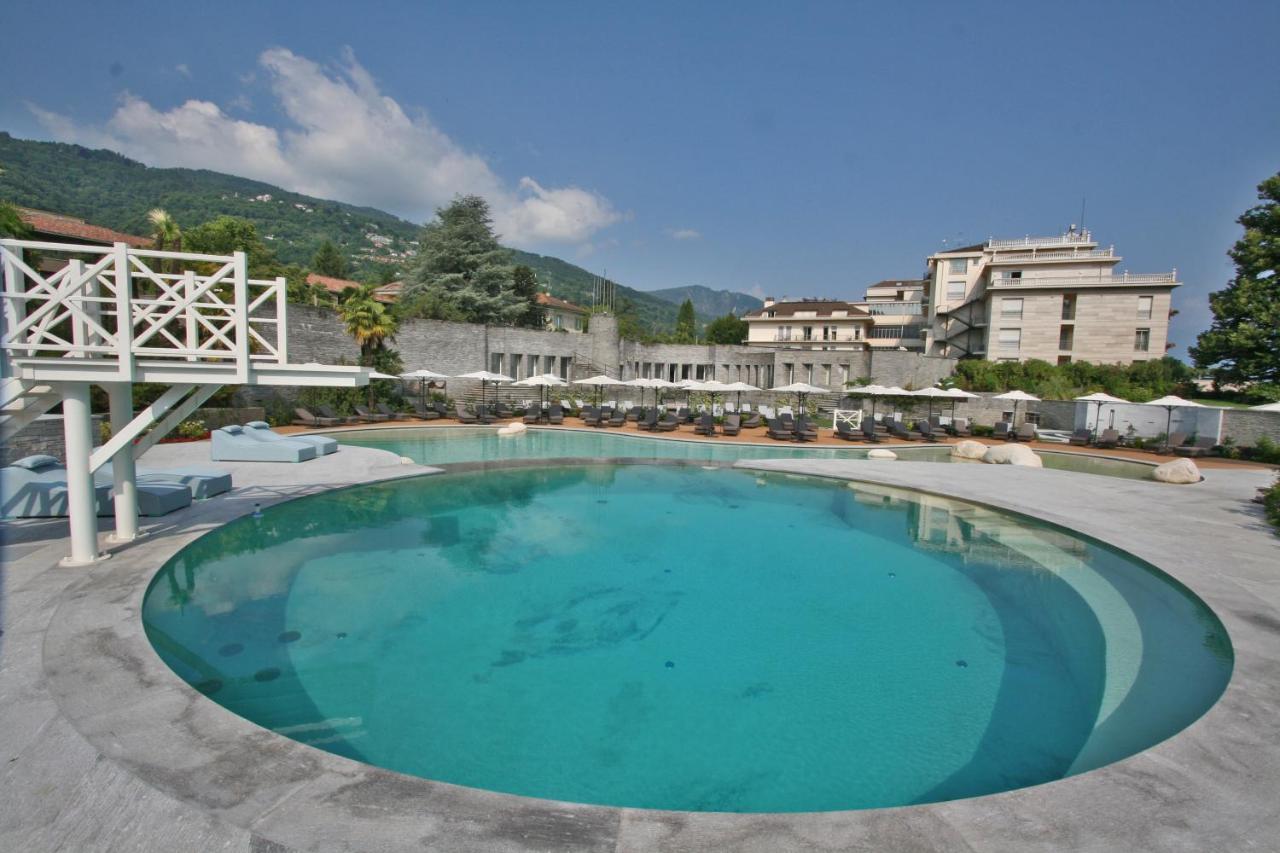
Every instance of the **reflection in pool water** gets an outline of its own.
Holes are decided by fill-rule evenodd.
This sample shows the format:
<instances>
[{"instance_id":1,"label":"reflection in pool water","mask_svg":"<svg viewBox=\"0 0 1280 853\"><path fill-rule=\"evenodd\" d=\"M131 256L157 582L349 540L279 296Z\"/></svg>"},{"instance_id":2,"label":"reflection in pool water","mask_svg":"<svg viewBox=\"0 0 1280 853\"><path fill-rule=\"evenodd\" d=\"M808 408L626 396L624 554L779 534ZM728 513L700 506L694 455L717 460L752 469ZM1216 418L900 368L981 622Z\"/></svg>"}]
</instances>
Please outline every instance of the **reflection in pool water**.
<instances>
[{"instance_id":1,"label":"reflection in pool water","mask_svg":"<svg viewBox=\"0 0 1280 853\"><path fill-rule=\"evenodd\" d=\"M758 445L731 442L665 439L615 432L539 429L511 438L498 436L495 428L439 428L347 431L336 434L342 443L385 449L423 464L436 465L464 462L559 458L631 458L718 462L731 462L743 459L788 458L820 458L849 459L864 458L870 447L865 445L833 448L778 443ZM1039 451L1045 467L1133 479L1150 479L1152 467L1141 463L1079 454ZM947 447L896 445L891 449L903 460L942 462L972 462L953 459Z\"/></svg>"},{"instance_id":2,"label":"reflection in pool water","mask_svg":"<svg viewBox=\"0 0 1280 853\"><path fill-rule=\"evenodd\" d=\"M144 603L144 623L155 649L178 674L230 710L297 740L377 766L459 784L560 800L683 810L806 811L901 805L977 795L1062 778L1132 754L1178 731L1204 712L1224 689L1233 662L1222 625L1197 599L1159 573L1104 546L1028 520L965 503L884 487L692 467L585 465L435 476L359 487L290 502L215 530L175 556L156 577Z\"/></svg>"}]
</instances>

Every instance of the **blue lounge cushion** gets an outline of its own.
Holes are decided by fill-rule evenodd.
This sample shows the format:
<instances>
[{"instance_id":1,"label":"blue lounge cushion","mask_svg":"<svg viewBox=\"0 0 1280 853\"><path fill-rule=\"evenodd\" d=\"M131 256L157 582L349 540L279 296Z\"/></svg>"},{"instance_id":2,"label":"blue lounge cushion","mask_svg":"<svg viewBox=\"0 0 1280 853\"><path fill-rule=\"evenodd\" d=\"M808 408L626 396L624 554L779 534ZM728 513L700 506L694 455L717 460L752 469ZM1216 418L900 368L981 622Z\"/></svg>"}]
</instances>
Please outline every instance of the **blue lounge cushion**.
<instances>
[{"instance_id":1,"label":"blue lounge cushion","mask_svg":"<svg viewBox=\"0 0 1280 853\"><path fill-rule=\"evenodd\" d=\"M33 471L36 471L53 466L60 466L59 460L53 456L42 454L36 454L12 462L11 465Z\"/></svg>"}]
</instances>

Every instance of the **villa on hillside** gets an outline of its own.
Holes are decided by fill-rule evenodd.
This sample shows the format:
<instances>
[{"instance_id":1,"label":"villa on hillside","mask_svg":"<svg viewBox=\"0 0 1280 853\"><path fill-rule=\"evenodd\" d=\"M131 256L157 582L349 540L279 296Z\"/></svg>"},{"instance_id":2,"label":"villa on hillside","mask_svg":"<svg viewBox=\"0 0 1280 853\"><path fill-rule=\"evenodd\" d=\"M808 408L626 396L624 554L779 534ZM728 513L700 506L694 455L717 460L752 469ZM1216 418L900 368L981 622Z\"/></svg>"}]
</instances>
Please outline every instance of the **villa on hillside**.
<instances>
[{"instance_id":1,"label":"villa on hillside","mask_svg":"<svg viewBox=\"0 0 1280 853\"><path fill-rule=\"evenodd\" d=\"M538 293L537 298L538 304L544 308L546 328L552 331L583 332L586 326L586 319L590 312L586 308L553 296L548 293Z\"/></svg>"}]
</instances>

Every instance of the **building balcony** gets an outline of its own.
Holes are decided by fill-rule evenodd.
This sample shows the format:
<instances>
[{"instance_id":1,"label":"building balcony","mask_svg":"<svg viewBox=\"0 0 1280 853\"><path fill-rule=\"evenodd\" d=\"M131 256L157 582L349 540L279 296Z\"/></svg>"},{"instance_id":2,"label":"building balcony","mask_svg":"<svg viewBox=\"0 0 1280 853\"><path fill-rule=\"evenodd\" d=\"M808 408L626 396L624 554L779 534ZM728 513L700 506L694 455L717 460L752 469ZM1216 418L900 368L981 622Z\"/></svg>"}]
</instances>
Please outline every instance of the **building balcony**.
<instances>
[{"instance_id":1,"label":"building balcony","mask_svg":"<svg viewBox=\"0 0 1280 853\"><path fill-rule=\"evenodd\" d=\"M1011 239L989 239L986 244L986 249L997 251L1020 249L1030 249L1046 247L1081 246L1096 246L1089 231L1082 230L1050 237L1039 237L1027 236L1023 238Z\"/></svg>"},{"instance_id":2,"label":"building balcony","mask_svg":"<svg viewBox=\"0 0 1280 853\"><path fill-rule=\"evenodd\" d=\"M989 262L993 265L1100 260L1118 262L1122 258L1115 252L1114 245L1105 249L1091 248L1080 248L1062 249L1054 248L1044 249L1034 248L1029 251L1002 252Z\"/></svg>"},{"instance_id":3,"label":"building balcony","mask_svg":"<svg viewBox=\"0 0 1280 853\"><path fill-rule=\"evenodd\" d=\"M1179 286L1176 269L1169 273L1137 274L1126 272L1119 274L1092 277L1074 276L1056 276L1009 278L1001 277L992 278L988 284L989 288L1000 290L1017 289L1079 289L1118 287L1143 287L1155 285Z\"/></svg>"},{"instance_id":4,"label":"building balcony","mask_svg":"<svg viewBox=\"0 0 1280 853\"><path fill-rule=\"evenodd\" d=\"M918 316L924 313L924 303L920 302L894 301L865 303L865 311L874 316Z\"/></svg>"}]
</instances>

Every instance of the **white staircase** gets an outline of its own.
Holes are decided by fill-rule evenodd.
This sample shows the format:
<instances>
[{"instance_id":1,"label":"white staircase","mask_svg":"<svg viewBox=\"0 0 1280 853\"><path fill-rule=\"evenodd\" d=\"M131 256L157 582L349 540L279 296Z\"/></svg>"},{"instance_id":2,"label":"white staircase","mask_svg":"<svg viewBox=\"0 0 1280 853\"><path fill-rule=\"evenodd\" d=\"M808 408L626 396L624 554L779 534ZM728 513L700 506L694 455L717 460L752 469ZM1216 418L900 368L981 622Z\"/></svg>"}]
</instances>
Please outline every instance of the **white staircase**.
<instances>
[{"instance_id":1,"label":"white staircase","mask_svg":"<svg viewBox=\"0 0 1280 853\"><path fill-rule=\"evenodd\" d=\"M52 386L32 380L25 380L11 377L0 380L0 443L8 443L14 436L37 418L46 413L59 402L59 395Z\"/></svg>"}]
</instances>

